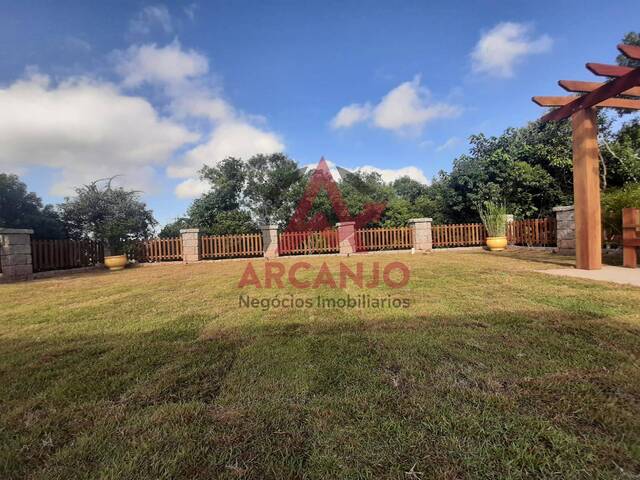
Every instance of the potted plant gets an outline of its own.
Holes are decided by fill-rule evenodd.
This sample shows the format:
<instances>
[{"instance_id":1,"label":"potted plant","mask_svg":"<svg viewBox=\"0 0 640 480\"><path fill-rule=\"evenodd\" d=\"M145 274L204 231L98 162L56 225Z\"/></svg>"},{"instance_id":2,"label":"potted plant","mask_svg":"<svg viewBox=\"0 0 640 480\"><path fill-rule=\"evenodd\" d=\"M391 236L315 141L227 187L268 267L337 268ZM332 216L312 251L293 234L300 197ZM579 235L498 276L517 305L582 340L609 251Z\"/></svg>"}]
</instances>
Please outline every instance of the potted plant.
<instances>
[{"instance_id":1,"label":"potted plant","mask_svg":"<svg viewBox=\"0 0 640 480\"><path fill-rule=\"evenodd\" d=\"M110 255L104 257L104 265L111 271L123 270L126 266L128 262L128 257L126 253L126 244L118 239L109 239L107 242Z\"/></svg>"},{"instance_id":2,"label":"potted plant","mask_svg":"<svg viewBox=\"0 0 640 480\"><path fill-rule=\"evenodd\" d=\"M491 201L486 201L483 207L479 207L479 213L487 232L486 243L490 251L501 251L505 249L508 243L506 234L507 226L507 216L505 204L499 205Z\"/></svg>"}]
</instances>

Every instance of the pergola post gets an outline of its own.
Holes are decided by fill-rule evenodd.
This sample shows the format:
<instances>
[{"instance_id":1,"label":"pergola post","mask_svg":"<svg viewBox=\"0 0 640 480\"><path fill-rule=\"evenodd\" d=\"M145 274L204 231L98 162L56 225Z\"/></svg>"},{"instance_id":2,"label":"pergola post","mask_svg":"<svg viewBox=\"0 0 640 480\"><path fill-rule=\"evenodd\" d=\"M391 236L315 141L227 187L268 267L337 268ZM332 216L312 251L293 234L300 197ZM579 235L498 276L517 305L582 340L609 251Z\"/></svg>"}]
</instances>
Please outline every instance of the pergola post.
<instances>
[{"instance_id":1,"label":"pergola post","mask_svg":"<svg viewBox=\"0 0 640 480\"><path fill-rule=\"evenodd\" d=\"M576 234L576 268L588 270L600 269L602 265L602 241L599 164L599 148L597 138L597 123L596 112L594 108L587 108L576 112L572 114L573 142L573 165L574 199Z\"/></svg>"}]
</instances>

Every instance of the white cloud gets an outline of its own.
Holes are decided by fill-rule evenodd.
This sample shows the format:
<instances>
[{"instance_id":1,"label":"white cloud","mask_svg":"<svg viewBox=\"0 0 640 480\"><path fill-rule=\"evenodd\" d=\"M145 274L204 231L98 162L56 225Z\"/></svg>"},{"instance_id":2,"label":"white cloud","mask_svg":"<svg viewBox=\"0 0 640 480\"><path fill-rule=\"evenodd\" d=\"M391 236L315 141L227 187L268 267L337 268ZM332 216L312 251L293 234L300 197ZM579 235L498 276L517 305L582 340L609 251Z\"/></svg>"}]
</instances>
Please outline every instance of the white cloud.
<instances>
[{"instance_id":1,"label":"white cloud","mask_svg":"<svg viewBox=\"0 0 640 480\"><path fill-rule=\"evenodd\" d=\"M524 57L549 51L553 43L551 37L545 34L532 39L532 26L526 24L511 22L503 22L498 24L490 30L482 35L471 54L473 72L492 76L508 78L513 76L515 66L523 61Z\"/></svg>"},{"instance_id":2,"label":"white cloud","mask_svg":"<svg viewBox=\"0 0 640 480\"><path fill-rule=\"evenodd\" d=\"M369 103L362 105L354 103L350 105L343 107L332 120L331 123L332 128L336 129L341 128L347 128L370 118L373 109Z\"/></svg>"},{"instance_id":3,"label":"white cloud","mask_svg":"<svg viewBox=\"0 0 640 480\"><path fill-rule=\"evenodd\" d=\"M135 45L123 52L117 52L114 56L116 60L116 70L123 78L123 85L127 87L136 87L146 83L167 85L171 87L176 87L191 79L208 73L209 67L207 58L194 50L183 50L179 42L175 41L164 47L160 48L155 44Z\"/></svg>"},{"instance_id":4,"label":"white cloud","mask_svg":"<svg viewBox=\"0 0 640 480\"><path fill-rule=\"evenodd\" d=\"M264 123L261 117L242 114L221 96L220 89L215 87L209 77L209 66L206 57L192 50L184 50L176 40L164 47L151 44L132 47L115 55L117 71L123 76L123 85L134 88L146 84L161 88L167 98L172 114L179 119L195 118L207 120L209 129L204 142L187 151L179 161L169 166L167 172L170 177L186 179L176 187L176 194L182 198L199 196L206 188L198 178L198 172L204 164L213 165L231 155L246 159L258 153L272 153L283 151L285 147L279 136L263 127L258 127L253 123Z\"/></svg>"},{"instance_id":5,"label":"white cloud","mask_svg":"<svg viewBox=\"0 0 640 480\"><path fill-rule=\"evenodd\" d=\"M425 184L429 183L422 170L414 166L409 166L396 169L386 169L367 165L362 167L358 167L356 170L367 172L374 172L379 173L384 181L388 183L404 176L407 176L415 180Z\"/></svg>"},{"instance_id":6,"label":"white cloud","mask_svg":"<svg viewBox=\"0 0 640 480\"><path fill-rule=\"evenodd\" d=\"M373 125L379 128L390 130L400 133L419 133L428 122L440 118L453 118L461 113L460 107L443 102L432 102L429 90L421 85L420 76L416 76L412 81L404 82L387 93L378 104L372 107L369 103L361 104L355 103L341 109L331 122L332 128L346 128L367 120L371 120Z\"/></svg>"},{"instance_id":7,"label":"white cloud","mask_svg":"<svg viewBox=\"0 0 640 480\"><path fill-rule=\"evenodd\" d=\"M131 33L138 34L150 34L154 29L159 29L168 34L173 31L172 19L167 7L163 5L150 5L143 8L130 22L129 29Z\"/></svg>"},{"instance_id":8,"label":"white cloud","mask_svg":"<svg viewBox=\"0 0 640 480\"><path fill-rule=\"evenodd\" d=\"M187 17L192 21L196 20L195 19L195 15L198 8L198 6L196 3L192 3L189 5L184 7L184 12Z\"/></svg>"},{"instance_id":9,"label":"white cloud","mask_svg":"<svg viewBox=\"0 0 640 480\"><path fill-rule=\"evenodd\" d=\"M266 154L279 152L284 150L284 145L276 134L259 129L249 124L240 121L238 122L224 122L215 128L207 141L186 153L181 164L173 165L168 168L167 172L171 177L182 178L194 175L204 164L213 165L227 157L232 156L246 159L258 153Z\"/></svg>"},{"instance_id":10,"label":"white cloud","mask_svg":"<svg viewBox=\"0 0 640 480\"><path fill-rule=\"evenodd\" d=\"M440 152L454 147L460 144L461 140L457 137L453 136L448 139L442 144L436 147L436 151Z\"/></svg>"},{"instance_id":11,"label":"white cloud","mask_svg":"<svg viewBox=\"0 0 640 480\"><path fill-rule=\"evenodd\" d=\"M183 145L195 141L200 137L176 122L159 116L152 105L144 98L126 95L112 84L97 82L87 78L74 78L52 86L48 76L32 72L30 76L0 90L0 168L51 167L56 173L57 178L51 190L56 195L71 195L73 187L102 177L121 174L120 183L147 191L153 186L154 167L166 164L174 152Z\"/></svg>"},{"instance_id":12,"label":"white cloud","mask_svg":"<svg viewBox=\"0 0 640 480\"><path fill-rule=\"evenodd\" d=\"M375 172L381 175L383 181L389 183L404 176L407 176L415 180L428 185L429 182L422 170L417 167L413 166L402 167L397 169L389 169L381 168L369 165L353 168L345 168L345 170L352 172L360 171L369 173L370 172ZM327 164L334 180L338 181L340 178L340 173L335 163L327 160ZM317 164L307 164L304 168L311 169L316 168Z\"/></svg>"}]
</instances>

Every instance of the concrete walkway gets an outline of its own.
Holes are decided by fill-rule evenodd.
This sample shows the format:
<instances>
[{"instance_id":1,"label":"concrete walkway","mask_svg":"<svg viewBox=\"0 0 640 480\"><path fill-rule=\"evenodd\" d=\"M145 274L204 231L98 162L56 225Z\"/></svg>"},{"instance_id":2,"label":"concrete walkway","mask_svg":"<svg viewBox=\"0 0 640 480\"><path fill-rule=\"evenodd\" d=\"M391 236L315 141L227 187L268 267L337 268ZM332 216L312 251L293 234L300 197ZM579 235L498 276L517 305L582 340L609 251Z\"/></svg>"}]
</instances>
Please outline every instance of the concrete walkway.
<instances>
[{"instance_id":1,"label":"concrete walkway","mask_svg":"<svg viewBox=\"0 0 640 480\"><path fill-rule=\"evenodd\" d=\"M580 270L573 268L565 268L542 270L537 270L537 272L553 275L578 278L597 281L608 282L620 284L629 285L640 287L640 268L635 269L613 266L604 265L601 270Z\"/></svg>"}]
</instances>

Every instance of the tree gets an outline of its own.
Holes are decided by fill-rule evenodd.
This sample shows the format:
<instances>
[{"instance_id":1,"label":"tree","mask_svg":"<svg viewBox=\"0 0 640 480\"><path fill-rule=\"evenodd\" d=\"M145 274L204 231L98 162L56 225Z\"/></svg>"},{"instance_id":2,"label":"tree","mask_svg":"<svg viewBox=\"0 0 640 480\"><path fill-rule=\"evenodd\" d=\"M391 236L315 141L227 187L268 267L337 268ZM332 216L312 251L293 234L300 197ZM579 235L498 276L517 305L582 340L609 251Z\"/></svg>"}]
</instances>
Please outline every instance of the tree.
<instances>
[{"instance_id":1,"label":"tree","mask_svg":"<svg viewBox=\"0 0 640 480\"><path fill-rule=\"evenodd\" d=\"M246 176L247 180L244 192L245 203L257 221L264 223L270 223L276 219L278 211L285 201L287 190L303 179L303 174L296 162L281 153L267 155L259 154L252 157L246 162Z\"/></svg>"},{"instance_id":2,"label":"tree","mask_svg":"<svg viewBox=\"0 0 640 480\"><path fill-rule=\"evenodd\" d=\"M162 238L169 238L176 237L180 236L180 230L182 229L193 228L191 221L188 217L178 217L174 221L167 224L160 230L158 236Z\"/></svg>"},{"instance_id":3,"label":"tree","mask_svg":"<svg viewBox=\"0 0 640 480\"><path fill-rule=\"evenodd\" d=\"M28 192L26 184L20 181L19 176L0 173L0 226L11 228L27 228L34 229L34 238L51 239L60 239L65 237L64 227L57 213L52 205L43 205L42 201L34 192Z\"/></svg>"},{"instance_id":4,"label":"tree","mask_svg":"<svg viewBox=\"0 0 640 480\"><path fill-rule=\"evenodd\" d=\"M112 248L112 255L124 252L133 241L148 238L152 233L152 229L157 223L152 213L139 198L139 192L111 186L113 178L99 180L76 189L76 197L68 198L59 206L62 218L71 237L79 239L86 238L105 242Z\"/></svg>"},{"instance_id":5,"label":"tree","mask_svg":"<svg viewBox=\"0 0 640 480\"><path fill-rule=\"evenodd\" d=\"M426 194L428 190L428 186L406 176L396 179L391 185L396 194L401 198L413 203L421 196Z\"/></svg>"},{"instance_id":6,"label":"tree","mask_svg":"<svg viewBox=\"0 0 640 480\"><path fill-rule=\"evenodd\" d=\"M640 61L631 59L622 54L619 54L616 59L617 63L622 66L630 67L634 68L640 66ZM622 43L638 46L640 46L640 32L628 32L623 38Z\"/></svg>"}]
</instances>

